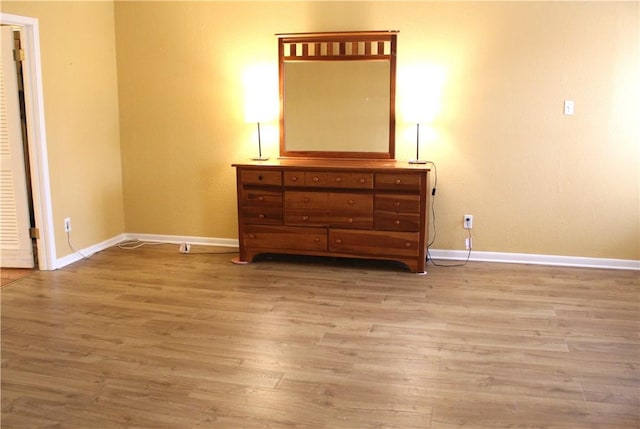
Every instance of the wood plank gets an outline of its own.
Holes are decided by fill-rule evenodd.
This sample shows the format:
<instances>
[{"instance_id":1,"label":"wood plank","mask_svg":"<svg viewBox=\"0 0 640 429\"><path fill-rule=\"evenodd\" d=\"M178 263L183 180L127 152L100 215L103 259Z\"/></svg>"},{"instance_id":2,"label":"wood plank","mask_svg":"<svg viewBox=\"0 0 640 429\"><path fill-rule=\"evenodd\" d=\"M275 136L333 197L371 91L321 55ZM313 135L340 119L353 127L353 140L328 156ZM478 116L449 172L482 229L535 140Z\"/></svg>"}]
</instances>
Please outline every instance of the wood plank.
<instances>
[{"instance_id":1,"label":"wood plank","mask_svg":"<svg viewBox=\"0 0 640 429\"><path fill-rule=\"evenodd\" d=\"M422 429L479 428L636 428L640 426L640 289L638 272L480 263L458 268L428 267L428 276L399 272L395 264L376 261L287 256L267 257L247 266L231 265L229 249L192 246L190 255L179 254L175 245L159 245L128 251L113 247L55 272L36 272L1 289L1 415L3 427L11 427L298 428L418 428Z\"/></svg>"}]
</instances>

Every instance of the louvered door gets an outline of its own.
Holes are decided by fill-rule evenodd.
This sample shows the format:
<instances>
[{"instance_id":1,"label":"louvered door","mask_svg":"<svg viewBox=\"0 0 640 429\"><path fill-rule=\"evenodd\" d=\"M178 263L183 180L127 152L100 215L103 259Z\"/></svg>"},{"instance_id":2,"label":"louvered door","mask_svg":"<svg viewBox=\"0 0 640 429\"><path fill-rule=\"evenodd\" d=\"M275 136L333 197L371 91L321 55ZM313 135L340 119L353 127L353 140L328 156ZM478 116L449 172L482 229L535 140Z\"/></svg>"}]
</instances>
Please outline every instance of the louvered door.
<instances>
[{"instance_id":1,"label":"louvered door","mask_svg":"<svg viewBox=\"0 0 640 429\"><path fill-rule=\"evenodd\" d=\"M34 261L32 245L29 230L30 224L28 206L28 199L19 108L17 78L13 54L13 35L10 27L3 26L1 35L0 90L0 157L1 161L0 176L0 265L5 268L11 267L20 268L34 268Z\"/></svg>"}]
</instances>

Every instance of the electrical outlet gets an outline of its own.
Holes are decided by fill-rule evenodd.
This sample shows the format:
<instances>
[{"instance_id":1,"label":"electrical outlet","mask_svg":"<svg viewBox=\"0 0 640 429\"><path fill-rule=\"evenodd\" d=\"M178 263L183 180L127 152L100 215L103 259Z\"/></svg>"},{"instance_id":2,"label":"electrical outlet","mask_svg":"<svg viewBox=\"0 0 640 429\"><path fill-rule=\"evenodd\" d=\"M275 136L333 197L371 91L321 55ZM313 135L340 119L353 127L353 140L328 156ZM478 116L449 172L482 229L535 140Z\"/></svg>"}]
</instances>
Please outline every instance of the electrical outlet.
<instances>
[{"instance_id":1,"label":"electrical outlet","mask_svg":"<svg viewBox=\"0 0 640 429\"><path fill-rule=\"evenodd\" d=\"M463 218L463 227L466 229L472 229L473 225L473 215L467 214L465 214Z\"/></svg>"},{"instance_id":2,"label":"electrical outlet","mask_svg":"<svg viewBox=\"0 0 640 429\"><path fill-rule=\"evenodd\" d=\"M466 238L465 241L465 246L466 250L468 250L472 249L472 238Z\"/></svg>"},{"instance_id":3,"label":"electrical outlet","mask_svg":"<svg viewBox=\"0 0 640 429\"><path fill-rule=\"evenodd\" d=\"M64 231L66 232L70 232L71 230L71 221L69 217L65 218L64 219Z\"/></svg>"}]
</instances>

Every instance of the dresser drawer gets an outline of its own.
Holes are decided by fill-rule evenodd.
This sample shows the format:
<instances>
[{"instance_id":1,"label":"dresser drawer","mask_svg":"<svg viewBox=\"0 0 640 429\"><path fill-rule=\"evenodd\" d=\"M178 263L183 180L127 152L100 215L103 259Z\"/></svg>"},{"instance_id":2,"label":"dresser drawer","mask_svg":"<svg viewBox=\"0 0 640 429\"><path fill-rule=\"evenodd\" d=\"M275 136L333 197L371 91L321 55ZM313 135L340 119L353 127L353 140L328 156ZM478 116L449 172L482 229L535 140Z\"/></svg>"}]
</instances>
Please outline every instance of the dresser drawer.
<instances>
[{"instance_id":1,"label":"dresser drawer","mask_svg":"<svg viewBox=\"0 0 640 429\"><path fill-rule=\"evenodd\" d=\"M282 186L282 172L278 170L264 170L244 169L240 171L240 181L242 185L255 185L278 186Z\"/></svg>"},{"instance_id":2,"label":"dresser drawer","mask_svg":"<svg viewBox=\"0 0 640 429\"><path fill-rule=\"evenodd\" d=\"M412 173L375 173L375 189L377 189L411 191L419 191L421 183L421 175Z\"/></svg>"},{"instance_id":3,"label":"dresser drawer","mask_svg":"<svg viewBox=\"0 0 640 429\"><path fill-rule=\"evenodd\" d=\"M329 187L336 183L341 183L335 181L339 177L332 177L331 173L325 172L305 172L304 179L305 186L318 187ZM330 181L331 178L333 181Z\"/></svg>"},{"instance_id":4,"label":"dresser drawer","mask_svg":"<svg viewBox=\"0 0 640 429\"><path fill-rule=\"evenodd\" d=\"M286 225L311 226L328 226L328 194L325 192L310 192L286 191L285 194L284 220Z\"/></svg>"},{"instance_id":5,"label":"dresser drawer","mask_svg":"<svg viewBox=\"0 0 640 429\"><path fill-rule=\"evenodd\" d=\"M378 210L391 212L414 213L418 214L420 211L420 196L417 194L401 195L403 194L376 194L375 199L375 209Z\"/></svg>"},{"instance_id":6,"label":"dresser drawer","mask_svg":"<svg viewBox=\"0 0 640 429\"><path fill-rule=\"evenodd\" d=\"M284 186L305 186L305 171L284 171Z\"/></svg>"},{"instance_id":7,"label":"dresser drawer","mask_svg":"<svg viewBox=\"0 0 640 429\"><path fill-rule=\"evenodd\" d=\"M417 232L413 233L405 232L382 232L378 231L329 229L329 251L341 253L354 253L362 255L366 255L382 257L416 257L419 253L420 234Z\"/></svg>"},{"instance_id":8,"label":"dresser drawer","mask_svg":"<svg viewBox=\"0 0 640 429\"><path fill-rule=\"evenodd\" d=\"M241 209L241 218L244 224L276 225L283 225L283 214L281 206L266 206L262 207L258 206L243 206Z\"/></svg>"},{"instance_id":9,"label":"dresser drawer","mask_svg":"<svg viewBox=\"0 0 640 429\"><path fill-rule=\"evenodd\" d=\"M285 186L294 187L315 187L334 188L369 189L373 188L373 173L355 173L332 171L284 171L284 182Z\"/></svg>"},{"instance_id":10,"label":"dresser drawer","mask_svg":"<svg viewBox=\"0 0 640 429\"><path fill-rule=\"evenodd\" d=\"M377 211L375 213L375 230L400 231L411 231L415 232L420 230L420 218L419 214L409 213L401 213Z\"/></svg>"},{"instance_id":11,"label":"dresser drawer","mask_svg":"<svg viewBox=\"0 0 640 429\"><path fill-rule=\"evenodd\" d=\"M242 191L241 202L243 206L248 206L250 205L259 207L276 206L281 207L283 198L282 196L282 192L276 191L270 191L262 189L246 189Z\"/></svg>"},{"instance_id":12,"label":"dresser drawer","mask_svg":"<svg viewBox=\"0 0 640 429\"><path fill-rule=\"evenodd\" d=\"M309 174L310 183L307 184L310 186L324 186L334 188L357 189L373 189L373 174L369 173L356 173L334 172L328 172L325 178L316 174ZM317 176L317 180L313 180L316 178Z\"/></svg>"},{"instance_id":13,"label":"dresser drawer","mask_svg":"<svg viewBox=\"0 0 640 429\"><path fill-rule=\"evenodd\" d=\"M355 228L362 229L371 229L373 226L373 195L369 194L343 193L329 193L329 225L333 227Z\"/></svg>"},{"instance_id":14,"label":"dresser drawer","mask_svg":"<svg viewBox=\"0 0 640 429\"><path fill-rule=\"evenodd\" d=\"M373 189L373 173L352 173L350 176L350 188L357 189Z\"/></svg>"},{"instance_id":15,"label":"dresser drawer","mask_svg":"<svg viewBox=\"0 0 640 429\"><path fill-rule=\"evenodd\" d=\"M327 251L327 230L323 228L283 227L275 227L250 225L246 227L243 236L244 243L246 247L280 250L298 250L321 251Z\"/></svg>"},{"instance_id":16,"label":"dresser drawer","mask_svg":"<svg viewBox=\"0 0 640 429\"><path fill-rule=\"evenodd\" d=\"M325 227L329 224L327 211L313 211L291 210L286 210L284 216L284 221L285 225L298 226L304 226Z\"/></svg>"},{"instance_id":17,"label":"dresser drawer","mask_svg":"<svg viewBox=\"0 0 640 429\"><path fill-rule=\"evenodd\" d=\"M315 192L293 191L285 191L285 209L320 210L326 210L328 206L328 193L324 192Z\"/></svg>"}]
</instances>

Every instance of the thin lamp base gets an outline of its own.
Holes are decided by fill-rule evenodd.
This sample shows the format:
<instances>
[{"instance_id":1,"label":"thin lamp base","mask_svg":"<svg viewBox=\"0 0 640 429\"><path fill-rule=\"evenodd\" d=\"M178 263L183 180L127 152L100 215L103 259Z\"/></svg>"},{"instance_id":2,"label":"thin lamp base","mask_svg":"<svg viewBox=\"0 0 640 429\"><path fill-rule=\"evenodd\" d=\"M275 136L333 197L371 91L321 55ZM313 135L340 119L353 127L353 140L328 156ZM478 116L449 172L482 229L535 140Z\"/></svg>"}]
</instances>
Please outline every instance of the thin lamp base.
<instances>
[{"instance_id":1,"label":"thin lamp base","mask_svg":"<svg viewBox=\"0 0 640 429\"><path fill-rule=\"evenodd\" d=\"M251 158L252 160L257 161L266 161L270 159L269 157L261 156L257 156L259 157L255 157Z\"/></svg>"},{"instance_id":2,"label":"thin lamp base","mask_svg":"<svg viewBox=\"0 0 640 429\"><path fill-rule=\"evenodd\" d=\"M411 164L427 164L427 162L426 160L422 160L417 159L413 160L409 160L408 163Z\"/></svg>"}]
</instances>

